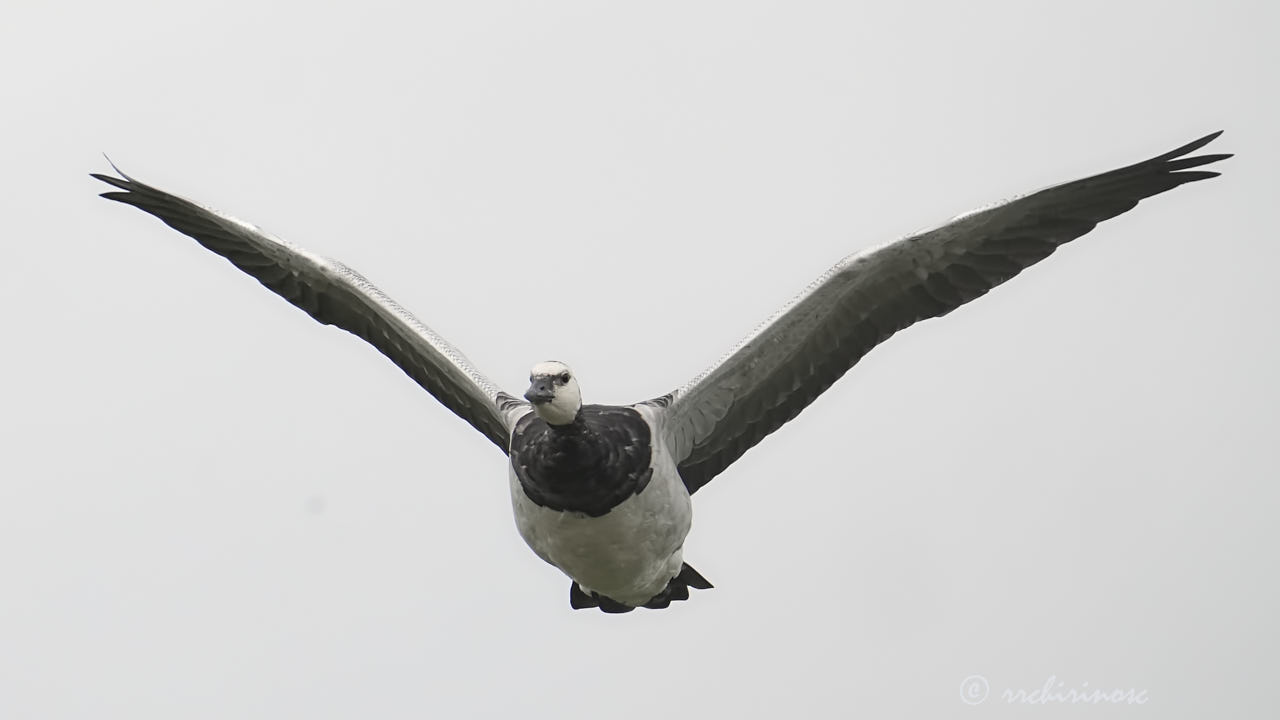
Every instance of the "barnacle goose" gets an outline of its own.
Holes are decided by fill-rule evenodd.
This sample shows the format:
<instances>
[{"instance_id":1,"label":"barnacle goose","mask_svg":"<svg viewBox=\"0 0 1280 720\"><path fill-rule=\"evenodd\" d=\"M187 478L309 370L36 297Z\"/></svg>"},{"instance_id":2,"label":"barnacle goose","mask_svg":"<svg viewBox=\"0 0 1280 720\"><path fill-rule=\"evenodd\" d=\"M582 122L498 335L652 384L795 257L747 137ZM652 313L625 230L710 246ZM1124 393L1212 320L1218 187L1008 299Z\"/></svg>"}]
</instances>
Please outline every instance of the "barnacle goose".
<instances>
[{"instance_id":1,"label":"barnacle goose","mask_svg":"<svg viewBox=\"0 0 1280 720\"><path fill-rule=\"evenodd\" d=\"M91 175L117 189L101 196L140 208L219 255L322 323L335 325L368 341L432 395L510 455L509 484L517 528L532 551L570 577L570 605L624 613L636 607L661 608L711 585L682 559L682 546L691 524L691 495L762 439L795 416L877 344L918 321L942 315L978 297L1102 222L1134 208L1140 200L1220 173L1193 169L1231 157L1227 154L1189 155L1217 137L1220 131L1143 162L1035 192L958 217L938 227L844 258L766 321L714 366L665 396L627 406L583 405L577 377L567 365L553 361L534 364L524 401L502 391L477 370L465 356L352 269L266 233L256 227L139 182L115 168L120 177Z\"/></svg>"}]
</instances>

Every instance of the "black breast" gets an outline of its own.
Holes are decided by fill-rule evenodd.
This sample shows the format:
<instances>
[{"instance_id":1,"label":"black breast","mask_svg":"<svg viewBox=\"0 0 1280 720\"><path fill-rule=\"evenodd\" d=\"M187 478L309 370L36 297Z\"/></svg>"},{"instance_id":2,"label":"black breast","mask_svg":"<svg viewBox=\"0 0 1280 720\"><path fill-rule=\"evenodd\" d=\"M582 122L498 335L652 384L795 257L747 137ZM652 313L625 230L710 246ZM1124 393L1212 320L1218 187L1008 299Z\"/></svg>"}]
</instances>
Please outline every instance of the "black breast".
<instances>
[{"instance_id":1,"label":"black breast","mask_svg":"<svg viewBox=\"0 0 1280 720\"><path fill-rule=\"evenodd\" d=\"M510 453L512 466L527 496L538 505L561 511L577 511L595 517L603 515L628 498L642 491L652 477L650 428L640 414L631 408L590 405L582 408L576 420L567 426L551 426L532 412L519 421L513 435Z\"/></svg>"}]
</instances>

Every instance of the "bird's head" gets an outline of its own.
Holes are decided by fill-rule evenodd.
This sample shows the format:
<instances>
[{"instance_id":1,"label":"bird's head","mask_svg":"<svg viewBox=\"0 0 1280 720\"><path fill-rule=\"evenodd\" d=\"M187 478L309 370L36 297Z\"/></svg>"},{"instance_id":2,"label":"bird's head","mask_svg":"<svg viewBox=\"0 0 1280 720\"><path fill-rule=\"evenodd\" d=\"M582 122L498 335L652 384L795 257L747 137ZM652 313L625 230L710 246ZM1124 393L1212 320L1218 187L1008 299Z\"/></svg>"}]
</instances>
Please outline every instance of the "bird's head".
<instances>
[{"instance_id":1,"label":"bird's head","mask_svg":"<svg viewBox=\"0 0 1280 720\"><path fill-rule=\"evenodd\" d=\"M530 387L523 396L533 405L534 410L543 420L552 425L567 425L574 421L582 405L580 390L576 378L568 366L563 363L555 361L547 361L536 364L530 371Z\"/></svg>"}]
</instances>

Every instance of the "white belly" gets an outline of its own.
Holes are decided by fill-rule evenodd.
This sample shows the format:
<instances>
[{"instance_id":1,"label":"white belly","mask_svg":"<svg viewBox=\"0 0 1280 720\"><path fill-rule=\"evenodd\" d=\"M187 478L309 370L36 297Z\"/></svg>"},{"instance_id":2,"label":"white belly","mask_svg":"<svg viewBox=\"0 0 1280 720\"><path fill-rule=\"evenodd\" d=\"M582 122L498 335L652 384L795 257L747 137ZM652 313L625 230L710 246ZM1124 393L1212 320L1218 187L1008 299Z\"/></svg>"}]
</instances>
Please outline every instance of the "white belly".
<instances>
[{"instance_id":1,"label":"white belly","mask_svg":"<svg viewBox=\"0 0 1280 720\"><path fill-rule=\"evenodd\" d=\"M691 504L689 495L668 455L655 444L653 477L642 492L629 498L600 517L591 517L583 513L559 511L536 505L525 494L513 470L509 471L511 494L516 523L521 536L539 557L560 569L588 592L593 591L627 605L640 606L661 592L682 567L682 546L691 524Z\"/></svg>"}]
</instances>

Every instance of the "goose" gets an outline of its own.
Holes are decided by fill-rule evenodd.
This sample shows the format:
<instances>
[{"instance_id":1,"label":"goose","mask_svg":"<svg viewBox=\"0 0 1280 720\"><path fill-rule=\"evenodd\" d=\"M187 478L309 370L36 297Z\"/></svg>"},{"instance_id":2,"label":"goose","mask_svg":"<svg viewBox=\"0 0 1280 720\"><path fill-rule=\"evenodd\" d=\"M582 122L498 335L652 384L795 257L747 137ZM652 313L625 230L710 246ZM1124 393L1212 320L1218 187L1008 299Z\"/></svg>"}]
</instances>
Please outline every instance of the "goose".
<instances>
[{"instance_id":1,"label":"goose","mask_svg":"<svg viewBox=\"0 0 1280 720\"><path fill-rule=\"evenodd\" d=\"M959 216L935 228L844 257L708 369L666 395L625 406L585 405L576 373L562 361L534 363L523 399L506 393L482 374L463 354L351 268L269 234L255 226L135 180L111 164L117 176L90 174L115 189L101 196L142 209L217 254L323 324L334 325L369 342L423 388L509 455L508 481L517 531L535 554L570 578L569 606L622 614L638 607L664 608L712 585L683 560L683 545L692 521L691 496L769 434L793 418L878 344L918 321L943 315L989 291L1102 222L1134 208L1141 200L1221 173L1194 169L1231 157L1227 154L1190 155L1221 135L1221 130L1146 161L1041 190Z\"/></svg>"}]
</instances>

